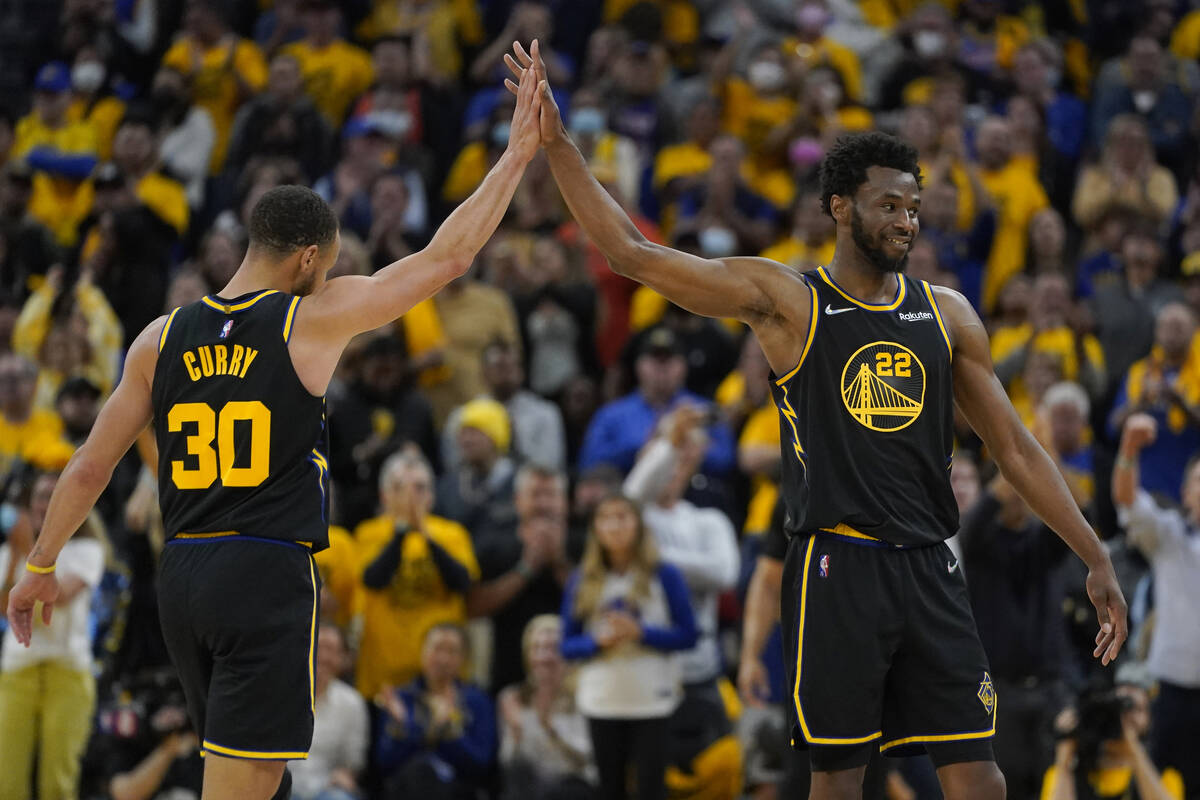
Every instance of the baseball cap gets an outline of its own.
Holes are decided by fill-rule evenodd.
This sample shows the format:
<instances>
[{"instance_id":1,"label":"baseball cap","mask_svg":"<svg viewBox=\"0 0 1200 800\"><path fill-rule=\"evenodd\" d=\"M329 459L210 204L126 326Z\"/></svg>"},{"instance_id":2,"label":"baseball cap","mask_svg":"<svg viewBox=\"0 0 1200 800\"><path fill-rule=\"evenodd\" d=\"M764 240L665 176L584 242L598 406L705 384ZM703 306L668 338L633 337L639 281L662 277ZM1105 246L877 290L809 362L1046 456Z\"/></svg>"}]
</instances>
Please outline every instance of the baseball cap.
<instances>
[{"instance_id":1,"label":"baseball cap","mask_svg":"<svg viewBox=\"0 0 1200 800\"><path fill-rule=\"evenodd\" d=\"M648 332L642 342L638 352L638 356L647 355L660 357L683 356L683 347L676 334L671 329L664 327L657 327Z\"/></svg>"},{"instance_id":2,"label":"baseball cap","mask_svg":"<svg viewBox=\"0 0 1200 800\"><path fill-rule=\"evenodd\" d=\"M54 61L43 65L37 74L34 86L35 90L45 92L63 92L69 90L71 85L70 70L63 61Z\"/></svg>"}]
</instances>

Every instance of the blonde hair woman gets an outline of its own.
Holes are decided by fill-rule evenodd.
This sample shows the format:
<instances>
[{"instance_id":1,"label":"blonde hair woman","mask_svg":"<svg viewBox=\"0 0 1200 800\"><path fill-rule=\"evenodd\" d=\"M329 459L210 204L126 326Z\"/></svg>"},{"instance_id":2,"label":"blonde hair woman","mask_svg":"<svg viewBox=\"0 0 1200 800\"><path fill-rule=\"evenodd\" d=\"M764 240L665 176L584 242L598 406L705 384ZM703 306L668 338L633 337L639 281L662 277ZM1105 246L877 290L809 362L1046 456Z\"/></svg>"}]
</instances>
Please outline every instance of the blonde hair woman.
<instances>
[{"instance_id":1,"label":"blonde hair woman","mask_svg":"<svg viewBox=\"0 0 1200 800\"><path fill-rule=\"evenodd\" d=\"M667 721L682 699L680 671L671 653L687 650L696 643L697 631L686 586L679 570L660 561L636 504L619 494L600 501L594 512L583 559L568 583L563 601L563 655L581 662L575 699L580 711L588 720L604 800L626 800L628 767L635 767L638 800L663 800L666 795L664 779L667 757Z\"/></svg>"}]
</instances>

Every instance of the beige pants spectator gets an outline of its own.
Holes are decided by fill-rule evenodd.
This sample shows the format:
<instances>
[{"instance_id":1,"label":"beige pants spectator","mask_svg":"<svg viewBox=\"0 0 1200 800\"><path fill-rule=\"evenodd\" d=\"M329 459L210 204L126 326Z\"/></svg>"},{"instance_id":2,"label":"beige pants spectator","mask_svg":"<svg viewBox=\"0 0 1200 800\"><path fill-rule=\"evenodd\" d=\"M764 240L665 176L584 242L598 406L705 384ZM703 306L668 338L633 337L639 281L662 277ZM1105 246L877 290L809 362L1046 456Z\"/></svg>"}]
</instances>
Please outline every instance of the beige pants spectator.
<instances>
[{"instance_id":1,"label":"beige pants spectator","mask_svg":"<svg viewBox=\"0 0 1200 800\"><path fill-rule=\"evenodd\" d=\"M95 704L95 685L92 675L50 660L12 672L0 673L0 780L0 800L25 800L29 799L35 746L38 764L37 797L58 800L77 798L81 759L91 728L90 722Z\"/></svg>"}]
</instances>

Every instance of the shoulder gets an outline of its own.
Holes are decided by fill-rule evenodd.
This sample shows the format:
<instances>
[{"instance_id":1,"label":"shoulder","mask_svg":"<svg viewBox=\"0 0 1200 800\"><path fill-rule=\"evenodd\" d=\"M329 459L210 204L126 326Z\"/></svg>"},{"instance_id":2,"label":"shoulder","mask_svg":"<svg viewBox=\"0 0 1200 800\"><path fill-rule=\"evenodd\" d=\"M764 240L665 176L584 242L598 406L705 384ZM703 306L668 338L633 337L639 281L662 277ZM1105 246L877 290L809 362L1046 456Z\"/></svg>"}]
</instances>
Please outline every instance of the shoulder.
<instances>
[{"instance_id":1,"label":"shoulder","mask_svg":"<svg viewBox=\"0 0 1200 800\"><path fill-rule=\"evenodd\" d=\"M438 541L470 542L470 537L466 528L457 522L440 516L430 515L425 519L425 524L428 528L428 532L432 538Z\"/></svg>"},{"instance_id":2,"label":"shoulder","mask_svg":"<svg viewBox=\"0 0 1200 800\"><path fill-rule=\"evenodd\" d=\"M669 594L679 590L686 591L684 578L682 572L673 564L664 561L660 561L656 568L655 572L656 576L662 585L665 591Z\"/></svg>"}]
</instances>

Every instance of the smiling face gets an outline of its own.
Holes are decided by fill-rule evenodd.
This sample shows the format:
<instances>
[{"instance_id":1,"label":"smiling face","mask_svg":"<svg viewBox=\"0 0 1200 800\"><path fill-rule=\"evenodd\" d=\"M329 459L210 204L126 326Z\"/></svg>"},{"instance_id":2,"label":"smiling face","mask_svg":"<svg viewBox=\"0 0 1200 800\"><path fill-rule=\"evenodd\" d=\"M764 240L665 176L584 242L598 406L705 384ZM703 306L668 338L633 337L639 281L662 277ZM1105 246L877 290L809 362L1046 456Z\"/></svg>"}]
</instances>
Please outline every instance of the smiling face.
<instances>
[{"instance_id":1,"label":"smiling face","mask_svg":"<svg viewBox=\"0 0 1200 800\"><path fill-rule=\"evenodd\" d=\"M859 187L848 208L850 230L854 243L866 261L882 272L902 272L905 268L910 247L919 230L920 193L915 175L888 167L873 166L867 169L867 181Z\"/></svg>"}]
</instances>

